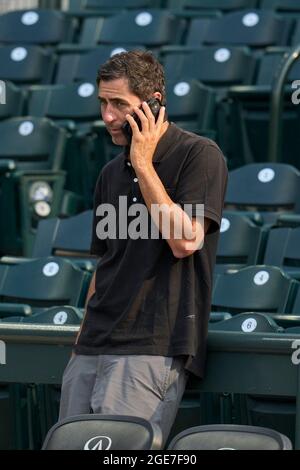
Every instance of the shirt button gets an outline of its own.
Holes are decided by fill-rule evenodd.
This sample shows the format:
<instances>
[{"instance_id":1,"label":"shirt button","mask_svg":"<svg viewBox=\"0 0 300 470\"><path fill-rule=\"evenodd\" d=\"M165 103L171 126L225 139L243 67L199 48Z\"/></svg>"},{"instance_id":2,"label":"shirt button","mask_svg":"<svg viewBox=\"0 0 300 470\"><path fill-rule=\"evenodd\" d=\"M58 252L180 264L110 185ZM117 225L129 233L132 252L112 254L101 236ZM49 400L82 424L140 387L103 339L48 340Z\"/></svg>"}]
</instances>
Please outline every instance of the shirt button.
<instances>
[{"instance_id":1,"label":"shirt button","mask_svg":"<svg viewBox=\"0 0 300 470\"><path fill-rule=\"evenodd\" d=\"M138 178L134 178L133 182L134 180L134 182L138 182Z\"/></svg>"},{"instance_id":2,"label":"shirt button","mask_svg":"<svg viewBox=\"0 0 300 470\"><path fill-rule=\"evenodd\" d=\"M131 163L129 162L126 163L128 164L126 165L131 166Z\"/></svg>"},{"instance_id":3,"label":"shirt button","mask_svg":"<svg viewBox=\"0 0 300 470\"><path fill-rule=\"evenodd\" d=\"M137 198L135 197L133 197L133 202L136 202L137 200Z\"/></svg>"}]
</instances>

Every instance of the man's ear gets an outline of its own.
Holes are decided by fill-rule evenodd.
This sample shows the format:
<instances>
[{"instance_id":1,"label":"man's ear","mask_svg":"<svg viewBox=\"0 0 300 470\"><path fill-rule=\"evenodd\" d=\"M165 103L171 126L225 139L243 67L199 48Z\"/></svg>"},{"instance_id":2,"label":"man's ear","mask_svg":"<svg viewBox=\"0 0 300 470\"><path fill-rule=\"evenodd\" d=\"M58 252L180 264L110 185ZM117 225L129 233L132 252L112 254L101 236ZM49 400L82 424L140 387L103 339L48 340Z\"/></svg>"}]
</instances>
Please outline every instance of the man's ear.
<instances>
[{"instance_id":1,"label":"man's ear","mask_svg":"<svg viewBox=\"0 0 300 470\"><path fill-rule=\"evenodd\" d=\"M162 99L162 96L160 92L154 92L153 95L154 98L157 98L161 103Z\"/></svg>"}]
</instances>

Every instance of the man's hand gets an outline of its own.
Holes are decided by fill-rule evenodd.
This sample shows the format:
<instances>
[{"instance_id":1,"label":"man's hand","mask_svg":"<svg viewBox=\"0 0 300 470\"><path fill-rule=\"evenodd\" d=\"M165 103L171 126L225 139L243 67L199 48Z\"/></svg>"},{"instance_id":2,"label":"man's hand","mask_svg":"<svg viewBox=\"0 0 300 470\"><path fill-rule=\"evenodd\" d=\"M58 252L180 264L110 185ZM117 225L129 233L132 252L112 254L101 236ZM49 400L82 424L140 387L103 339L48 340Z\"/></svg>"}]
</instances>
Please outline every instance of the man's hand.
<instances>
[{"instance_id":1,"label":"man's hand","mask_svg":"<svg viewBox=\"0 0 300 470\"><path fill-rule=\"evenodd\" d=\"M135 171L143 170L147 167L152 166L152 161L155 150L162 133L162 127L164 123L165 107L161 107L157 122L155 122L155 118L147 103L143 101L142 106L143 110L136 107L135 106L134 111L140 119L142 125L142 129L140 132L138 125L131 115L127 114L126 117L131 127L133 133L130 151L130 157L131 163Z\"/></svg>"}]
</instances>

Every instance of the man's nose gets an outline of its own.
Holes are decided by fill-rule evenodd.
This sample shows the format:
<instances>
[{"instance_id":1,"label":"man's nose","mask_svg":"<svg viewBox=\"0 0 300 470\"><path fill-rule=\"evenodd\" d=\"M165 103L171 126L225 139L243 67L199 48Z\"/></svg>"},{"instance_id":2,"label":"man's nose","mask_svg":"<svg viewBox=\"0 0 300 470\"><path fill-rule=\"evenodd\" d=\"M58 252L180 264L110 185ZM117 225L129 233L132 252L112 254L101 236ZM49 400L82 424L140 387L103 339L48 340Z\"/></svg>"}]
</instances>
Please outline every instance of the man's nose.
<instances>
[{"instance_id":1,"label":"man's nose","mask_svg":"<svg viewBox=\"0 0 300 470\"><path fill-rule=\"evenodd\" d=\"M116 118L115 114L111 108L112 107L107 106L105 110L102 111L102 118L104 122L109 123L110 123L116 120Z\"/></svg>"}]
</instances>

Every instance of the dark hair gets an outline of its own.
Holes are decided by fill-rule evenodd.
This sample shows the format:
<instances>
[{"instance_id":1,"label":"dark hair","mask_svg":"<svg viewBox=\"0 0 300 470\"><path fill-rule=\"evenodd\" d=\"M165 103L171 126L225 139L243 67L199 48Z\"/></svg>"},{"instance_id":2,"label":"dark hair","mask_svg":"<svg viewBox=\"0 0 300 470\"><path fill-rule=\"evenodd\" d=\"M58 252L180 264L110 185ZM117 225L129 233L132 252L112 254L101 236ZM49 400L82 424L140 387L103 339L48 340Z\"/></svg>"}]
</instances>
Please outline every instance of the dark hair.
<instances>
[{"instance_id":1,"label":"dark hair","mask_svg":"<svg viewBox=\"0 0 300 470\"><path fill-rule=\"evenodd\" d=\"M134 50L132 51L119 53L113 56L100 67L97 76L97 85L99 86L100 81L108 81L123 78L127 78L130 91L142 100L149 100L152 96L154 92L160 92L162 96L162 104L165 105L166 96L165 87L165 81L164 70L162 66L150 51Z\"/></svg>"}]
</instances>

